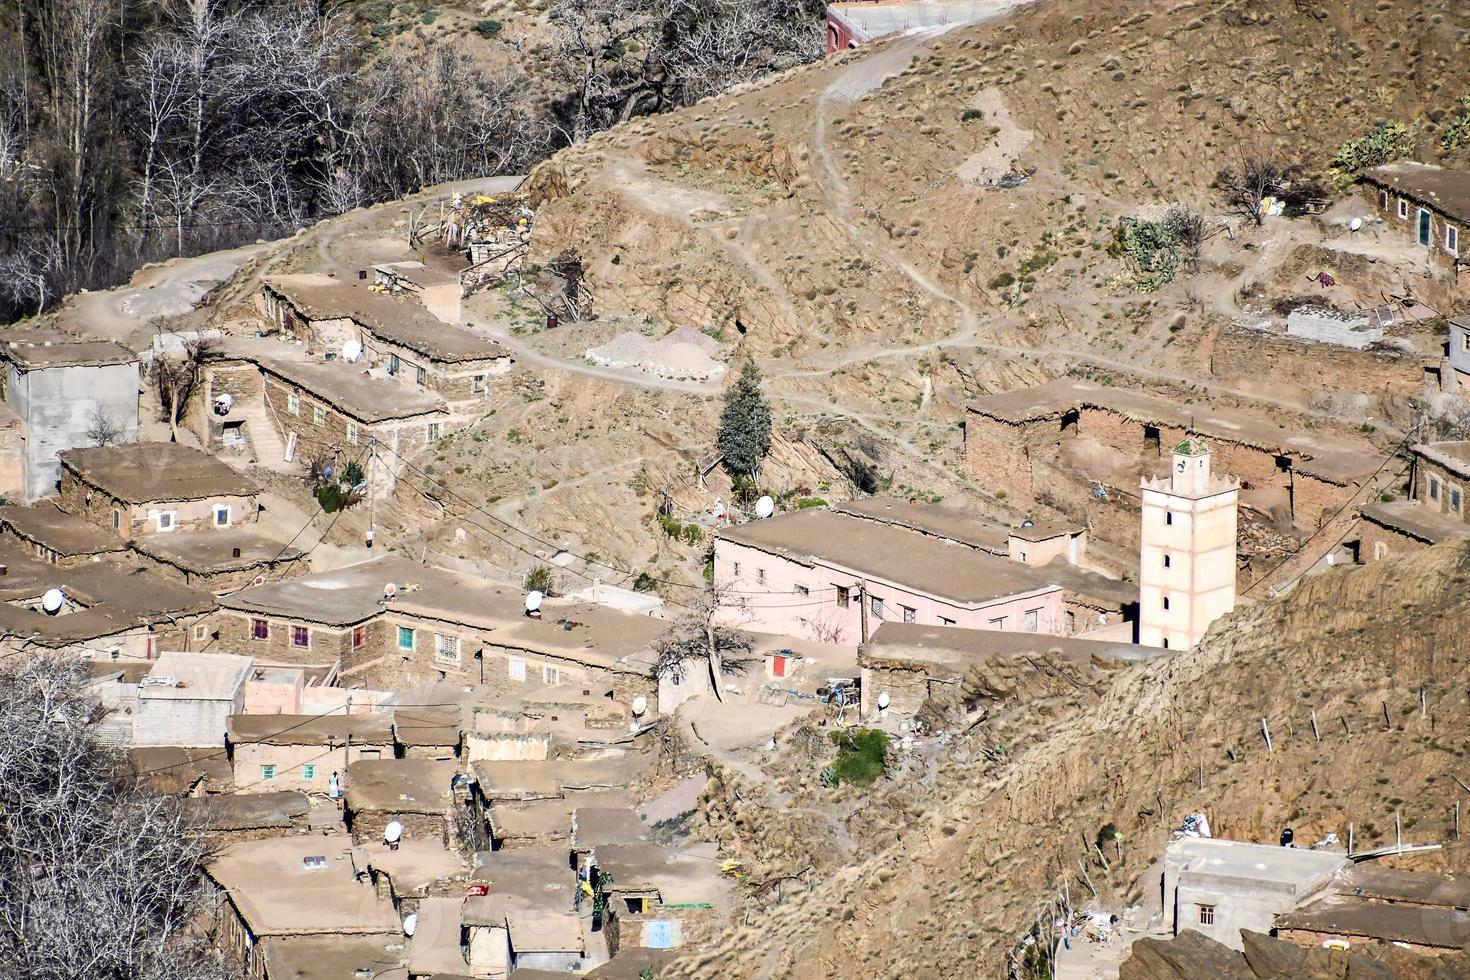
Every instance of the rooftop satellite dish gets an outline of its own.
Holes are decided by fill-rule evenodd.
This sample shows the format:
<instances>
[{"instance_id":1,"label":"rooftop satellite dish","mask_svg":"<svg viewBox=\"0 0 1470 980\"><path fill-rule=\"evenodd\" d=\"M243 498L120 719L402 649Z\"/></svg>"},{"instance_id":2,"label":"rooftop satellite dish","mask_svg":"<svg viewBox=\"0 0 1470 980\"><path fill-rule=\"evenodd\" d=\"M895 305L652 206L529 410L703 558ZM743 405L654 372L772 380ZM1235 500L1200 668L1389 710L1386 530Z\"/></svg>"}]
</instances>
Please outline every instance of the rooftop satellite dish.
<instances>
[{"instance_id":1,"label":"rooftop satellite dish","mask_svg":"<svg viewBox=\"0 0 1470 980\"><path fill-rule=\"evenodd\" d=\"M413 937L418 923L418 913L411 913L403 919L403 931L406 937Z\"/></svg>"},{"instance_id":2,"label":"rooftop satellite dish","mask_svg":"<svg viewBox=\"0 0 1470 980\"><path fill-rule=\"evenodd\" d=\"M403 832L403 824L399 821L395 820L388 823L384 830L384 841L388 844L394 844L401 840Z\"/></svg>"},{"instance_id":3,"label":"rooftop satellite dish","mask_svg":"<svg viewBox=\"0 0 1470 980\"><path fill-rule=\"evenodd\" d=\"M360 359L363 353L363 346L359 340L355 339L349 339L343 345L341 352L341 356L343 360L349 363L353 363Z\"/></svg>"},{"instance_id":4,"label":"rooftop satellite dish","mask_svg":"<svg viewBox=\"0 0 1470 980\"><path fill-rule=\"evenodd\" d=\"M759 498L756 503L755 510L757 517L764 519L770 517L774 513L775 505L774 499L768 495Z\"/></svg>"},{"instance_id":5,"label":"rooftop satellite dish","mask_svg":"<svg viewBox=\"0 0 1470 980\"><path fill-rule=\"evenodd\" d=\"M1363 223L1362 219L1358 217L1355 217L1351 219L1349 226L1351 232L1358 232L1362 227Z\"/></svg>"},{"instance_id":6,"label":"rooftop satellite dish","mask_svg":"<svg viewBox=\"0 0 1470 980\"><path fill-rule=\"evenodd\" d=\"M544 596L542 592L537 590L532 590L525 596L525 608L527 612L535 612L539 611L544 600Z\"/></svg>"},{"instance_id":7,"label":"rooftop satellite dish","mask_svg":"<svg viewBox=\"0 0 1470 980\"><path fill-rule=\"evenodd\" d=\"M887 691L878 693L877 704L880 710L884 710L887 709L890 703L890 697Z\"/></svg>"},{"instance_id":8,"label":"rooftop satellite dish","mask_svg":"<svg viewBox=\"0 0 1470 980\"><path fill-rule=\"evenodd\" d=\"M397 596L398 588L395 583L390 582L385 584L383 594L385 600L391 600Z\"/></svg>"},{"instance_id":9,"label":"rooftop satellite dish","mask_svg":"<svg viewBox=\"0 0 1470 980\"><path fill-rule=\"evenodd\" d=\"M632 714L636 717L642 716L647 710L648 706L646 696L640 695L634 698L631 706Z\"/></svg>"},{"instance_id":10,"label":"rooftop satellite dish","mask_svg":"<svg viewBox=\"0 0 1470 980\"><path fill-rule=\"evenodd\" d=\"M61 610L64 604L65 598L63 592L59 589L53 588L46 591L42 598L42 608L48 614L55 615Z\"/></svg>"},{"instance_id":11,"label":"rooftop satellite dish","mask_svg":"<svg viewBox=\"0 0 1470 980\"><path fill-rule=\"evenodd\" d=\"M1031 519L1027 519L1022 521L1021 527L1026 528L1035 526L1035 522Z\"/></svg>"}]
</instances>

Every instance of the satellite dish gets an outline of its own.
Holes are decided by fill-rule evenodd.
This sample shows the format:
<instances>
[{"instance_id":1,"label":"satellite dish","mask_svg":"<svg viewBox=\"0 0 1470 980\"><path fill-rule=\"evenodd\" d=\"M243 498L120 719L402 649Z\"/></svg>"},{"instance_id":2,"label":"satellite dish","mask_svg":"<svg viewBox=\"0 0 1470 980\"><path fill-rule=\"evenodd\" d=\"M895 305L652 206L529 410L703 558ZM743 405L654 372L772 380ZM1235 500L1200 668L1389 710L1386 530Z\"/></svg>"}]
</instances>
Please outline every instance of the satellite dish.
<instances>
[{"instance_id":1,"label":"satellite dish","mask_svg":"<svg viewBox=\"0 0 1470 980\"><path fill-rule=\"evenodd\" d=\"M774 499L768 495L759 498L756 503L755 510L757 516L762 519L770 517L774 513L775 505Z\"/></svg>"},{"instance_id":2,"label":"satellite dish","mask_svg":"<svg viewBox=\"0 0 1470 980\"><path fill-rule=\"evenodd\" d=\"M532 590L525 596L525 608L527 612L537 612L541 607L544 597L543 592L536 590Z\"/></svg>"},{"instance_id":3,"label":"satellite dish","mask_svg":"<svg viewBox=\"0 0 1470 980\"><path fill-rule=\"evenodd\" d=\"M890 703L890 697L888 692L884 691L879 693L877 697L877 704L879 709L883 710L887 709Z\"/></svg>"},{"instance_id":4,"label":"satellite dish","mask_svg":"<svg viewBox=\"0 0 1470 980\"><path fill-rule=\"evenodd\" d=\"M398 589L395 583L390 582L385 584L383 594L385 600L391 600L396 597Z\"/></svg>"},{"instance_id":5,"label":"satellite dish","mask_svg":"<svg viewBox=\"0 0 1470 980\"><path fill-rule=\"evenodd\" d=\"M1349 226L1351 232L1358 232L1362 227L1363 222L1361 218L1355 217L1351 219Z\"/></svg>"},{"instance_id":6,"label":"satellite dish","mask_svg":"<svg viewBox=\"0 0 1470 980\"><path fill-rule=\"evenodd\" d=\"M57 588L53 588L46 591L42 598L42 608L47 614L54 615L60 612L64 604L65 598L63 592Z\"/></svg>"},{"instance_id":7,"label":"satellite dish","mask_svg":"<svg viewBox=\"0 0 1470 980\"><path fill-rule=\"evenodd\" d=\"M396 843L401 840L403 833L403 824L399 821L395 820L388 823L384 830L384 842L390 844Z\"/></svg>"},{"instance_id":8,"label":"satellite dish","mask_svg":"<svg viewBox=\"0 0 1470 980\"><path fill-rule=\"evenodd\" d=\"M403 931L406 936L412 938L415 933L418 921L418 913L411 913L403 919Z\"/></svg>"},{"instance_id":9,"label":"satellite dish","mask_svg":"<svg viewBox=\"0 0 1470 980\"><path fill-rule=\"evenodd\" d=\"M648 706L646 697L642 695L638 695L634 699L631 706L632 714L636 717L642 716L647 710Z\"/></svg>"},{"instance_id":10,"label":"satellite dish","mask_svg":"<svg viewBox=\"0 0 1470 980\"><path fill-rule=\"evenodd\" d=\"M363 345L358 339L349 339L343 345L341 351L341 358L348 363L353 363L360 359L363 353Z\"/></svg>"},{"instance_id":11,"label":"satellite dish","mask_svg":"<svg viewBox=\"0 0 1470 980\"><path fill-rule=\"evenodd\" d=\"M1035 526L1035 522L1031 519L1027 519L1022 521L1021 528L1029 528Z\"/></svg>"}]
</instances>

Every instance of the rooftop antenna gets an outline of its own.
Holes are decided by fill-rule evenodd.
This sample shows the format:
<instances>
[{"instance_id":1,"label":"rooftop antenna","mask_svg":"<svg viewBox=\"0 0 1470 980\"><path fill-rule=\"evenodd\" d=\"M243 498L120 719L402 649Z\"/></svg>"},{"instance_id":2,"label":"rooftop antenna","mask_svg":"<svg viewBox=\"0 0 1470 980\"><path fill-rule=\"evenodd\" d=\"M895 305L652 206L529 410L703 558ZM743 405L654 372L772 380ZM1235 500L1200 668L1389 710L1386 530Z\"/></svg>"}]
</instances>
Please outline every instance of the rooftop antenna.
<instances>
[{"instance_id":1,"label":"rooftop antenna","mask_svg":"<svg viewBox=\"0 0 1470 980\"><path fill-rule=\"evenodd\" d=\"M541 619L541 608L544 598L544 594L538 590L532 590L525 596L525 613L528 618L536 620Z\"/></svg>"},{"instance_id":2,"label":"rooftop antenna","mask_svg":"<svg viewBox=\"0 0 1470 980\"><path fill-rule=\"evenodd\" d=\"M775 505L774 499L768 495L764 495L757 500L755 507L755 512L757 517L763 519L771 517L774 513Z\"/></svg>"}]
</instances>

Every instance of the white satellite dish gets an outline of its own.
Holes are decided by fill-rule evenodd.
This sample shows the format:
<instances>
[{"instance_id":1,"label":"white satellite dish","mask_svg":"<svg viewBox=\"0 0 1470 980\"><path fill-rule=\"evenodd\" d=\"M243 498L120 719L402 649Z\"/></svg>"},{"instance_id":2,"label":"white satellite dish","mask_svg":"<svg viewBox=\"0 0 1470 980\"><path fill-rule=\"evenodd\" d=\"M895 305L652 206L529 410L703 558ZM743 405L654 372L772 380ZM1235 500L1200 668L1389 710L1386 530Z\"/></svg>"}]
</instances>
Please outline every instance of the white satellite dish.
<instances>
[{"instance_id":1,"label":"white satellite dish","mask_svg":"<svg viewBox=\"0 0 1470 980\"><path fill-rule=\"evenodd\" d=\"M1358 217L1355 217L1351 219L1349 226L1351 232L1358 232L1362 227L1363 223L1362 219Z\"/></svg>"},{"instance_id":2,"label":"white satellite dish","mask_svg":"<svg viewBox=\"0 0 1470 980\"><path fill-rule=\"evenodd\" d=\"M886 710L890 703L890 697L888 692L884 691L879 693L877 697L877 704L880 710Z\"/></svg>"},{"instance_id":3,"label":"white satellite dish","mask_svg":"<svg viewBox=\"0 0 1470 980\"><path fill-rule=\"evenodd\" d=\"M395 598L398 590L398 588L395 583L390 582L385 584L383 594L385 600L391 600Z\"/></svg>"},{"instance_id":4,"label":"white satellite dish","mask_svg":"<svg viewBox=\"0 0 1470 980\"><path fill-rule=\"evenodd\" d=\"M384 842L390 844L396 843L401 840L403 833L403 824L399 821L395 820L388 823L384 830Z\"/></svg>"},{"instance_id":5,"label":"white satellite dish","mask_svg":"<svg viewBox=\"0 0 1470 980\"><path fill-rule=\"evenodd\" d=\"M638 695L634 699L631 706L632 714L636 717L642 716L647 710L648 706L646 697L642 695Z\"/></svg>"},{"instance_id":6,"label":"white satellite dish","mask_svg":"<svg viewBox=\"0 0 1470 980\"><path fill-rule=\"evenodd\" d=\"M525 596L525 608L527 612L537 612L541 607L544 597L543 592L536 590L532 590Z\"/></svg>"},{"instance_id":7,"label":"white satellite dish","mask_svg":"<svg viewBox=\"0 0 1470 980\"><path fill-rule=\"evenodd\" d=\"M405 935L410 938L414 936L418 922L418 913L411 913L403 919L403 931Z\"/></svg>"},{"instance_id":8,"label":"white satellite dish","mask_svg":"<svg viewBox=\"0 0 1470 980\"><path fill-rule=\"evenodd\" d=\"M343 360L349 363L353 363L360 359L363 353L363 345L358 339L349 339L343 345L341 352L341 356Z\"/></svg>"},{"instance_id":9,"label":"white satellite dish","mask_svg":"<svg viewBox=\"0 0 1470 980\"><path fill-rule=\"evenodd\" d=\"M53 615L57 614L63 607L65 599L63 592L57 588L53 588L46 591L42 598L42 608L47 613Z\"/></svg>"},{"instance_id":10,"label":"white satellite dish","mask_svg":"<svg viewBox=\"0 0 1470 980\"><path fill-rule=\"evenodd\" d=\"M774 513L775 505L774 499L768 495L759 498L756 503L755 510L757 516L762 519L770 517Z\"/></svg>"}]
</instances>

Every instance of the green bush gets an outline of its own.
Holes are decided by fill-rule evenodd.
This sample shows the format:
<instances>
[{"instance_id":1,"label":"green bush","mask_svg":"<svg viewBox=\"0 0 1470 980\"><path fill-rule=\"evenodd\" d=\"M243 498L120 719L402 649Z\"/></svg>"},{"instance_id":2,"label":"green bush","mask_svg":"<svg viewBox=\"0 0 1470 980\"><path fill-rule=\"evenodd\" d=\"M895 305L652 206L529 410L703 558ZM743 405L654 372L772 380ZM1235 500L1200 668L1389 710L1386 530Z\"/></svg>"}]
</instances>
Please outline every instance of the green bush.
<instances>
[{"instance_id":1,"label":"green bush","mask_svg":"<svg viewBox=\"0 0 1470 980\"><path fill-rule=\"evenodd\" d=\"M790 507L797 510L828 506L828 501L820 497L796 497L789 502Z\"/></svg>"},{"instance_id":2,"label":"green bush","mask_svg":"<svg viewBox=\"0 0 1470 980\"><path fill-rule=\"evenodd\" d=\"M1354 176L1363 169L1382 165L1413 153L1414 141L1412 133L1407 125L1396 120L1376 120L1373 128L1368 134L1345 141L1339 148L1333 158L1332 167L1343 175Z\"/></svg>"},{"instance_id":3,"label":"green bush","mask_svg":"<svg viewBox=\"0 0 1470 980\"><path fill-rule=\"evenodd\" d=\"M969 121L980 120L984 118L984 114L982 110L971 107L963 110L960 117L962 121Z\"/></svg>"},{"instance_id":4,"label":"green bush","mask_svg":"<svg viewBox=\"0 0 1470 980\"><path fill-rule=\"evenodd\" d=\"M633 590L639 592L646 593L655 591L656 583L655 579L645 571L638 573L632 585Z\"/></svg>"},{"instance_id":5,"label":"green bush","mask_svg":"<svg viewBox=\"0 0 1470 980\"><path fill-rule=\"evenodd\" d=\"M553 594L556 584L554 573L548 566L538 565L527 572L523 581L525 592L538 591L546 595Z\"/></svg>"},{"instance_id":6,"label":"green bush","mask_svg":"<svg viewBox=\"0 0 1470 980\"><path fill-rule=\"evenodd\" d=\"M314 495L324 513L333 513L344 508L349 502L349 496L338 483L325 483L315 488Z\"/></svg>"},{"instance_id":7,"label":"green bush","mask_svg":"<svg viewBox=\"0 0 1470 980\"><path fill-rule=\"evenodd\" d=\"M831 740L838 748L839 754L831 769L837 783L845 782L860 786L869 786L885 772L888 735L884 732L874 729L853 729L847 731L830 733Z\"/></svg>"},{"instance_id":8,"label":"green bush","mask_svg":"<svg viewBox=\"0 0 1470 980\"><path fill-rule=\"evenodd\" d=\"M988 284L988 288L994 290L1003 289L1015 283L1015 276L1008 272L1003 272L991 279Z\"/></svg>"},{"instance_id":9,"label":"green bush","mask_svg":"<svg viewBox=\"0 0 1470 980\"><path fill-rule=\"evenodd\" d=\"M1440 135L1440 147L1446 153L1450 153L1470 144L1470 94L1459 98L1455 112Z\"/></svg>"},{"instance_id":10,"label":"green bush","mask_svg":"<svg viewBox=\"0 0 1470 980\"><path fill-rule=\"evenodd\" d=\"M482 19L476 23L475 29L482 37L489 38L493 38L501 32L503 25L499 20L493 19Z\"/></svg>"}]
</instances>

